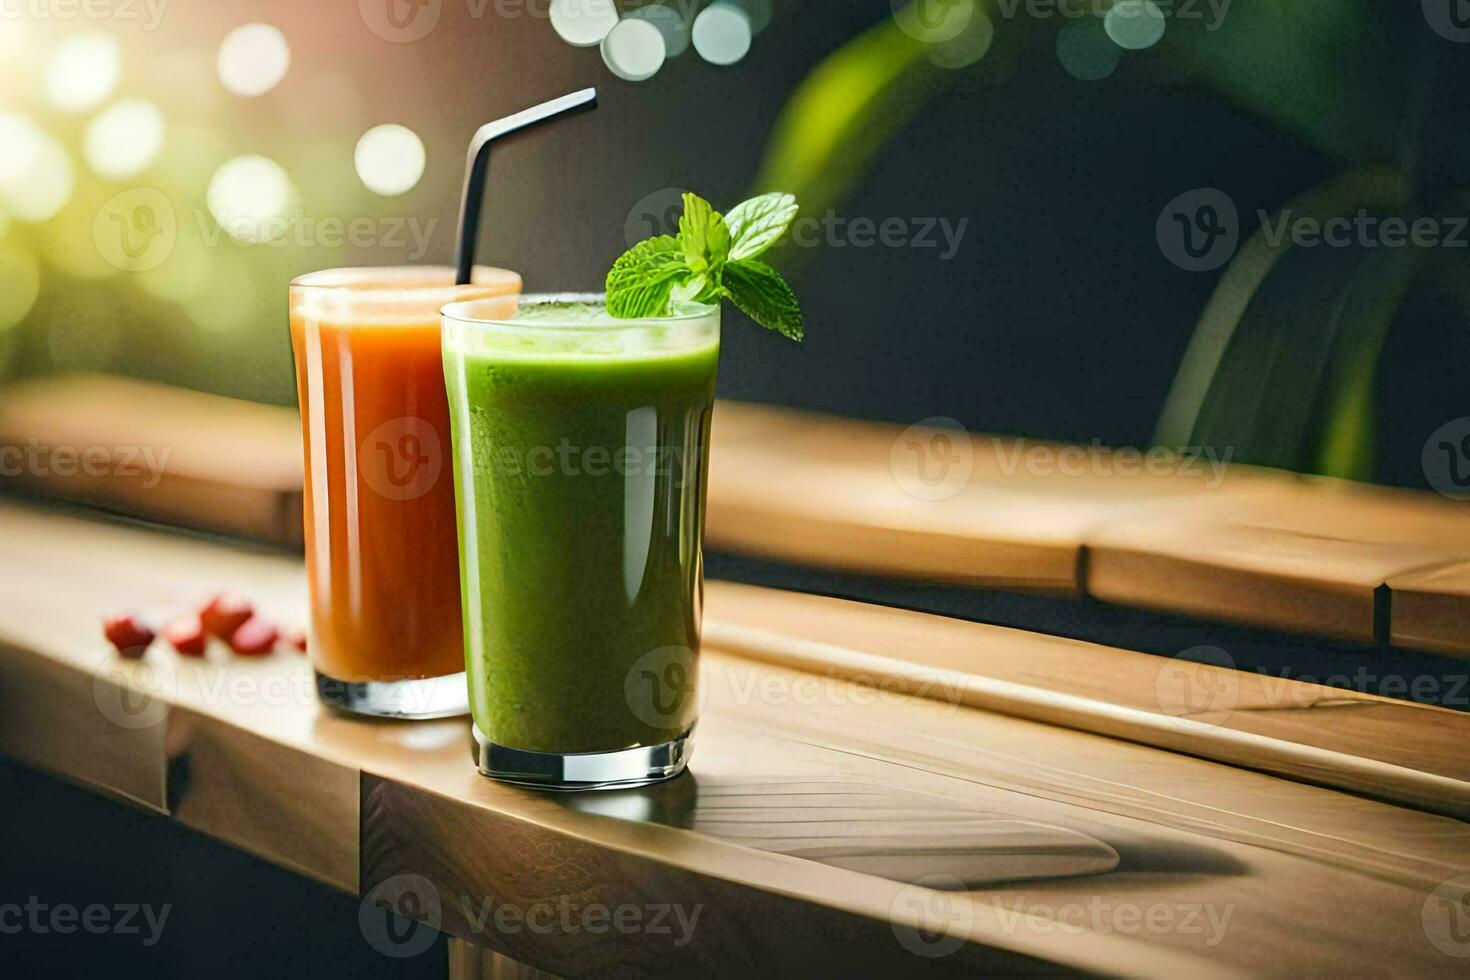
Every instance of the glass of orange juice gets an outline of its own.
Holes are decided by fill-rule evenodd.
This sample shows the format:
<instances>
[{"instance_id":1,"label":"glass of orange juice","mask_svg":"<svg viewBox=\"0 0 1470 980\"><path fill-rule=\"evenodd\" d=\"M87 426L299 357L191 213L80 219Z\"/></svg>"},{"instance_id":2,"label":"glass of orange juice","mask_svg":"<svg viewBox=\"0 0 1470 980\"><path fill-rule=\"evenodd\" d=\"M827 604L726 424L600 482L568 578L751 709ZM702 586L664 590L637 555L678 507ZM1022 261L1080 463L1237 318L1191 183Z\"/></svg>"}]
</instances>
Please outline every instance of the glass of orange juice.
<instances>
[{"instance_id":1,"label":"glass of orange juice","mask_svg":"<svg viewBox=\"0 0 1470 980\"><path fill-rule=\"evenodd\" d=\"M402 718L443 717L467 713L454 486L449 451L451 436L442 360L440 308L451 302L503 298L510 313L521 288L521 277L507 270L476 266L470 285L457 285L450 267L396 267L327 270L299 277L290 285L290 327L305 445L305 535L311 610L310 648L319 699L333 707L361 714Z\"/></svg>"}]
</instances>

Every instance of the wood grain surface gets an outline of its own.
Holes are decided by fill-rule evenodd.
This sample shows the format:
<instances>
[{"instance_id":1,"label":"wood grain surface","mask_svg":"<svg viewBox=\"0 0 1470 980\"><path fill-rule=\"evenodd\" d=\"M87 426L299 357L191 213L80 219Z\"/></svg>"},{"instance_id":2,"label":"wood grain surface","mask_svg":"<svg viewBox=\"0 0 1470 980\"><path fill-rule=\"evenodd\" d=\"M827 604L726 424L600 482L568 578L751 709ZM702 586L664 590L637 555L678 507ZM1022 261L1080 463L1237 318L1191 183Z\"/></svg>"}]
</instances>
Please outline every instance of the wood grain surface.
<instances>
[{"instance_id":1,"label":"wood grain surface","mask_svg":"<svg viewBox=\"0 0 1470 980\"><path fill-rule=\"evenodd\" d=\"M1218 473L1208 466L1158 465L1146 476L1141 460L1122 464L1111 451L938 428L889 425L726 401L715 411L708 537L712 548L864 573L1067 595L1080 594L1078 561L1082 542L1091 530L1129 513L1167 514L1203 492L1220 499L1251 492L1260 478L1255 473Z\"/></svg>"},{"instance_id":2,"label":"wood grain surface","mask_svg":"<svg viewBox=\"0 0 1470 980\"><path fill-rule=\"evenodd\" d=\"M1391 597L1385 585L1399 575L1453 563L1470 554L1470 508L1432 494L1312 478L1273 481L1219 506L1203 506L1173 515L1136 516L1103 526L1086 540L1087 593L1105 601L1367 643L1388 642Z\"/></svg>"},{"instance_id":3,"label":"wood grain surface","mask_svg":"<svg viewBox=\"0 0 1470 980\"><path fill-rule=\"evenodd\" d=\"M0 502L0 527L10 560L0 571L0 641L7 652L0 687L7 708L29 697L34 672L58 679L33 729L0 723L0 750L105 788L123 772L163 773L167 812L224 840L553 974L590 970L792 975L815 972L1079 972L1172 976L1300 973L1441 975L1461 965L1435 890L1470 871L1470 827L1429 800L1390 801L1405 786L1456 788L1464 774L1453 757L1464 736L1438 711L1366 700L1342 711L1289 681L1272 696L1310 708L1207 712L1187 727L1196 744L1171 752L1163 728L1101 735L1087 719L1168 715L1144 662L1120 651L885 609L710 583L703 673L707 694L691 773L661 786L610 794L543 795L487 781L473 770L464 720L408 725L348 719L315 705L306 660L295 654L182 662L155 649L142 664L116 665L98 635L99 616L125 606L160 612L222 586L244 591L284 623L302 615L304 571L294 559ZM163 734L127 740L109 767L91 766L73 734L124 726ZM1213 737L1308 759L1321 770L1284 779L1285 763L1259 764L1205 744ZM114 669L135 696L122 723L92 682ZM916 670L963 678L957 698L915 688ZM1390 768L1395 780L1357 792L1330 788ZM1050 693L1072 713L1055 720L1024 700Z\"/></svg>"},{"instance_id":4,"label":"wood grain surface","mask_svg":"<svg viewBox=\"0 0 1470 980\"><path fill-rule=\"evenodd\" d=\"M1078 597L1365 644L1392 642L1441 654L1470 652L1470 630L1449 577L1423 592L1409 584L1413 575L1470 561L1470 508L1432 494L1318 479L1233 464L1230 449L1166 454L985 435L936 423L906 427L723 401L715 413L707 528L710 547L735 553L869 575ZM0 396L0 454L42 449L38 463L1 467L11 485L169 523L300 546L301 480L300 426L293 412L118 378L84 375L26 382ZM101 452L107 461L99 474L61 473L50 453L57 449L74 455ZM124 460L154 459L154 467L124 467Z\"/></svg>"},{"instance_id":5,"label":"wood grain surface","mask_svg":"<svg viewBox=\"0 0 1470 980\"><path fill-rule=\"evenodd\" d=\"M1391 641L1397 645L1460 657L1470 657L1470 562L1460 562L1449 565L1390 577L1387 584L1391 597Z\"/></svg>"},{"instance_id":6,"label":"wood grain surface","mask_svg":"<svg viewBox=\"0 0 1470 980\"><path fill-rule=\"evenodd\" d=\"M0 400L0 481L13 489L92 505L108 510L185 527L258 539L300 548L302 540L303 458L299 417L294 410L108 375L82 374L40 379L7 386Z\"/></svg>"}]
</instances>

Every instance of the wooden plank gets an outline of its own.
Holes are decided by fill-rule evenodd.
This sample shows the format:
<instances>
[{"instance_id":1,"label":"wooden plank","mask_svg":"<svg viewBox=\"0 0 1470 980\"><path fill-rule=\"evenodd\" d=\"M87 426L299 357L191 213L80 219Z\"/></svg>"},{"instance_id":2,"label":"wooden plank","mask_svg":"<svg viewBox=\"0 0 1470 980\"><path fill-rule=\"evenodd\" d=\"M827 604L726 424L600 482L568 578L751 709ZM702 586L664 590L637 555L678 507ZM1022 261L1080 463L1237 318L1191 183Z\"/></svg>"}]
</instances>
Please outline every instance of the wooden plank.
<instances>
[{"instance_id":1,"label":"wooden plank","mask_svg":"<svg viewBox=\"0 0 1470 980\"><path fill-rule=\"evenodd\" d=\"M853 712L857 688L835 680L820 698L796 706L768 696L746 700L717 663L692 777L639 793L548 797L487 783L435 759L393 778L402 761L386 755L377 762L386 788L365 803L364 888L417 875L451 931L553 972L640 966L648 944L633 936L582 948L583 936L485 934L462 910L509 905L519 913L544 902L643 908L650 903L702 905L712 927L672 957L671 967L794 975L811 964L777 938L736 946L728 936L764 936L777 919L803 940L812 915L843 950L887 967L913 923L903 912L946 909L945 923L930 921L938 938L965 937L965 946L1046 959L1056 967L1141 975L1293 969L1428 972L1447 967L1426 941L1417 917L1428 892L1470 859L1464 823L1423 813L1418 831L1382 819L1410 811L1108 739L916 698L892 698L879 711ZM781 834L790 818L792 781L870 784L919 798L932 796L1025 821L1084 833L1117 850L1122 862L1113 873L965 889L949 878L907 884L749 847L751 833ZM1200 932L1056 928L1055 921L1096 907L1107 924L1119 909L1177 916L1185 906L1232 919L1223 944ZM733 791L746 797L741 837L718 836L700 825L708 794L719 803ZM759 679L790 691L806 675L771 664ZM914 966L984 969L984 962L944 957L934 965L914 957ZM767 891L798 898L818 909L768 902ZM889 921L890 933L858 929L861 919ZM1304 897L1351 893L1351 907ZM813 817L827 817L825 794L814 793ZM471 836L479 846L453 846Z\"/></svg>"},{"instance_id":2,"label":"wooden plank","mask_svg":"<svg viewBox=\"0 0 1470 980\"><path fill-rule=\"evenodd\" d=\"M1470 558L1470 510L1431 494L1304 478L1229 464L1228 457L1168 457L930 428L896 426L724 401L715 412L707 541L716 549L872 575L1093 598L1156 610L1366 643L1387 641L1386 581ZM12 485L164 521L300 545L301 438L296 413L138 382L85 375L22 384L0 399L0 462ZM1416 601L1441 631L1420 647L1444 653L1470 650L1470 632L1447 605L1456 598L1406 587L1404 623L1416 621ZM108 461L100 475L57 476L47 453L15 470L14 459L32 460L34 448L103 451ZM157 463L128 476L116 472L134 449ZM1419 645L1408 624L1399 633Z\"/></svg>"},{"instance_id":3,"label":"wooden plank","mask_svg":"<svg viewBox=\"0 0 1470 980\"><path fill-rule=\"evenodd\" d=\"M1365 643L1386 642L1387 597L1379 591L1393 577L1470 557L1470 510L1432 494L1314 478L1301 478L1258 485L1257 492L1219 499L1203 497L1171 514L1136 514L1112 520L1086 537L1085 588L1089 596L1109 602Z\"/></svg>"},{"instance_id":4,"label":"wooden plank","mask_svg":"<svg viewBox=\"0 0 1470 980\"><path fill-rule=\"evenodd\" d=\"M1446 566L1393 576L1387 582L1391 606L1390 621L1392 642L1403 647L1462 657L1470 657L1470 562L1458 562Z\"/></svg>"},{"instance_id":5,"label":"wooden plank","mask_svg":"<svg viewBox=\"0 0 1470 980\"><path fill-rule=\"evenodd\" d=\"M1252 473L1227 474L1200 461L1187 465L1091 448L938 429L910 428L732 402L721 402L715 412L708 536L712 548L862 573L1068 595L1080 593L1077 564L1082 541L1093 528L1129 512L1166 513L1203 490L1220 499L1252 491L1259 478Z\"/></svg>"},{"instance_id":6,"label":"wooden plank","mask_svg":"<svg viewBox=\"0 0 1470 980\"><path fill-rule=\"evenodd\" d=\"M9 386L0 400L0 483L21 491L83 503L124 514L190 528L252 538L298 547L302 544L303 464L299 418L294 410L205 394L171 386L104 375L81 374L36 380Z\"/></svg>"},{"instance_id":7,"label":"wooden plank","mask_svg":"<svg viewBox=\"0 0 1470 980\"><path fill-rule=\"evenodd\" d=\"M359 852L357 836L343 831L360 825L360 771L298 748L260 737L229 722L175 706L170 716L169 749L172 790L171 813L176 820L281 866L352 894L358 893Z\"/></svg>"},{"instance_id":8,"label":"wooden plank","mask_svg":"<svg viewBox=\"0 0 1470 980\"><path fill-rule=\"evenodd\" d=\"M1164 658L1072 640L828 598L712 582L707 600L707 641L743 657L850 680L883 693L912 695L1128 739L1465 818L1470 816L1470 765L1461 748L1470 737L1470 714L1175 658Z\"/></svg>"},{"instance_id":9,"label":"wooden plank","mask_svg":"<svg viewBox=\"0 0 1470 980\"><path fill-rule=\"evenodd\" d=\"M294 654L177 663L161 693L173 716L208 726L170 725L168 799L175 814L194 812L212 834L345 887L340 863L362 837L360 890L374 901L401 898L406 875L429 881L445 929L552 973L620 965L789 974L823 965L944 971L1035 969L1152 975L1328 972L1428 974L1455 967L1421 925L1427 899L1441 883L1470 871L1470 827L1460 820L1213 761L984 707L983 692L1056 687L1104 714L1147 703L1147 683L1121 652L923 616L711 584L704 672L708 694L691 775L651 789L609 794L542 795L491 782L474 772L464 721L382 725L332 714L314 703L306 661ZM102 645L96 619L119 605L153 609L228 583L287 623L302 612L303 571L298 561L132 527L104 525L0 503L0 528L13 562L0 569L0 640L37 669L90 683ZM1443 712L1392 716L1366 698L1369 726L1284 684L1310 711L1239 711L1215 728L1301 745L1338 768L1349 758L1404 768L1397 749L1416 734L1426 747L1421 772L1458 778L1435 738ZM487 900L527 909L677 905L704 910L691 941L675 949L670 935L568 928L503 930L476 919ZM362 809L316 807L310 794L292 801L293 771L308 781L362 779ZM959 699L903 688L915 663L970 676ZM48 728L95 726L97 706L74 700ZM226 819L247 798L270 815L256 824ZM819 640L850 651L813 649L812 628L823 626ZM35 764L67 766L65 753Z\"/></svg>"},{"instance_id":10,"label":"wooden plank","mask_svg":"<svg viewBox=\"0 0 1470 980\"><path fill-rule=\"evenodd\" d=\"M0 753L26 763L51 770L104 793L159 812L167 813L165 727L167 706L139 700L131 694L122 675L111 668L113 657L97 660L94 669L57 670L51 661L36 658L33 646L0 642Z\"/></svg>"}]
</instances>

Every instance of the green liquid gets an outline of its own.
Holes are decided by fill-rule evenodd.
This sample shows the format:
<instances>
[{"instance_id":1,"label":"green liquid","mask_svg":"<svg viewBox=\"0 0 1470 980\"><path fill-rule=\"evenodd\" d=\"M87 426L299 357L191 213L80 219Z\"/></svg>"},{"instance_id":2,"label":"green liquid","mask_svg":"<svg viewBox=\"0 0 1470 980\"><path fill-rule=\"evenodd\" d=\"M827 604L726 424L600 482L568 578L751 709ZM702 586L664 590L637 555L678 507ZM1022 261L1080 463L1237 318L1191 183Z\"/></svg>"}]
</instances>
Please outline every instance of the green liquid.
<instances>
[{"instance_id":1,"label":"green liquid","mask_svg":"<svg viewBox=\"0 0 1470 980\"><path fill-rule=\"evenodd\" d=\"M538 752L603 752L664 743L686 732L697 718L696 687L702 596L702 543L709 440L719 348L717 328L698 346L652 343L653 350L600 354L534 338L484 344L444 344L459 522L467 674L472 713L481 733L499 745Z\"/></svg>"}]
</instances>

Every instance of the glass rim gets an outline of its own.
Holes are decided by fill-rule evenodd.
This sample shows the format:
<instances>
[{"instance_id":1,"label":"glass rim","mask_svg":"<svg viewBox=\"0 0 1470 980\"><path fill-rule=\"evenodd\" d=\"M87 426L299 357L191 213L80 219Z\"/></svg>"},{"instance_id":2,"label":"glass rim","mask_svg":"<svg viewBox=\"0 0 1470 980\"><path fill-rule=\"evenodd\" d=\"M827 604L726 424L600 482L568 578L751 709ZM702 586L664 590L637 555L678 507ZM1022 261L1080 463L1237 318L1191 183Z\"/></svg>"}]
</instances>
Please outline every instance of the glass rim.
<instances>
[{"instance_id":1,"label":"glass rim","mask_svg":"<svg viewBox=\"0 0 1470 980\"><path fill-rule=\"evenodd\" d=\"M721 311L716 304L692 304L688 312L667 316L631 318L610 323L585 323L561 324L554 321L525 321L512 318L474 316L469 308L508 299L502 296L457 301L446 305L440 311L443 319L472 328L492 328L519 331L591 332L608 333L672 324L691 323L707 320ZM588 304L605 305L607 294L598 292L567 292L563 293L522 293L517 299L517 316L523 307L559 304Z\"/></svg>"},{"instance_id":2,"label":"glass rim","mask_svg":"<svg viewBox=\"0 0 1470 980\"><path fill-rule=\"evenodd\" d=\"M474 265L471 284L459 284L454 281L456 271L453 266L441 264L414 265L405 264L388 266L348 266L316 270L293 277L288 286L293 290L331 290L363 293L384 292L440 292L501 286L513 281L519 284L520 276L512 270L494 266ZM481 274L489 274L490 281L478 281ZM438 281L441 274L445 281Z\"/></svg>"}]
</instances>

